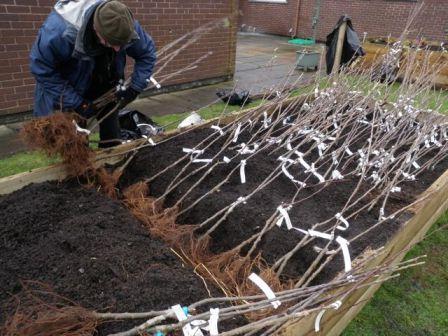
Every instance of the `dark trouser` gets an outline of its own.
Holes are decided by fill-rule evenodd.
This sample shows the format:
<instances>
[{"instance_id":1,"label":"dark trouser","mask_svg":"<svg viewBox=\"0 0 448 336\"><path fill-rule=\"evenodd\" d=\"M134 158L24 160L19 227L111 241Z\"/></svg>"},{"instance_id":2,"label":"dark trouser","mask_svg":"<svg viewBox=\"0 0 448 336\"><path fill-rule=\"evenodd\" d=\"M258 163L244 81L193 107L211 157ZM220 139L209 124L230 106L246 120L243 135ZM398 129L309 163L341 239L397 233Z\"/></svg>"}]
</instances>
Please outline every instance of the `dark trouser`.
<instances>
[{"instance_id":1,"label":"dark trouser","mask_svg":"<svg viewBox=\"0 0 448 336\"><path fill-rule=\"evenodd\" d=\"M104 119L99 125L100 140L99 147L102 148L106 148L115 146L121 144L120 128L118 116L118 110L117 110ZM99 120L104 116L110 112L116 105L116 103L111 103L106 106L101 113L98 114L96 118Z\"/></svg>"}]
</instances>

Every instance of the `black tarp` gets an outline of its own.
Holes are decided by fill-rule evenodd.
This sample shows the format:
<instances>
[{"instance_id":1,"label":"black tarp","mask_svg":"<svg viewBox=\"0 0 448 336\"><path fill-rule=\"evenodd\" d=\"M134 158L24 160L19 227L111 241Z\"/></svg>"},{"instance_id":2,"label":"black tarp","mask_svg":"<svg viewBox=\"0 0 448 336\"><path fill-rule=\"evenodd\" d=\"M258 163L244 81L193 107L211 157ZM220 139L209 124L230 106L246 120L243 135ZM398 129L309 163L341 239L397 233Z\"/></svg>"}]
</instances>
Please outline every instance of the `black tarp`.
<instances>
[{"instance_id":1,"label":"black tarp","mask_svg":"<svg viewBox=\"0 0 448 336\"><path fill-rule=\"evenodd\" d=\"M354 60L359 56L364 56L365 54L361 46L361 43L357 34L353 28L350 16L344 15L339 20L334 29L327 37L326 43L327 49L326 60L327 70L327 74L331 73L335 60L335 56L336 52L339 28L344 22L347 22L347 27L343 47L341 59L341 66L347 64L348 64Z\"/></svg>"}]
</instances>

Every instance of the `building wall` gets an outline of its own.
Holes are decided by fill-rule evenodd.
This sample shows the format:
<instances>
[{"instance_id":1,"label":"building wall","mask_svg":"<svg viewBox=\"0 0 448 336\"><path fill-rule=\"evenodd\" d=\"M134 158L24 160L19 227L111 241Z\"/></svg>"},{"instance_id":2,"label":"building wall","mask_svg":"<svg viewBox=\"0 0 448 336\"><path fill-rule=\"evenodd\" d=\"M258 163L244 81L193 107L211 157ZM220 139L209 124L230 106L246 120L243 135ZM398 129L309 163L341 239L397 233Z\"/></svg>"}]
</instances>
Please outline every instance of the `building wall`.
<instances>
[{"instance_id":1,"label":"building wall","mask_svg":"<svg viewBox=\"0 0 448 336\"><path fill-rule=\"evenodd\" d=\"M347 14L351 17L356 31L362 36L363 32L367 32L369 36L386 36L390 34L397 37L403 32L410 13L417 3L423 1L405 0L322 0L320 19L318 25L317 36L318 40L325 40L326 35L331 31L341 15ZM240 27L244 25L243 29L273 34L288 35L291 28L295 31L296 19L296 13L299 12L297 31L298 37L312 37L312 20L317 0L287 0L287 4L258 2L251 0L240 0L240 8L242 15L239 21ZM417 18L412 28L414 37L419 32L426 38L439 41L447 40L448 26L448 0L425 0L425 6Z\"/></svg>"},{"instance_id":2,"label":"building wall","mask_svg":"<svg viewBox=\"0 0 448 336\"><path fill-rule=\"evenodd\" d=\"M240 30L244 31L285 35L291 35L290 30L294 35L295 24L297 9L297 0L290 0L286 3L255 2L248 0L240 0L240 15L239 20Z\"/></svg>"},{"instance_id":3,"label":"building wall","mask_svg":"<svg viewBox=\"0 0 448 336\"><path fill-rule=\"evenodd\" d=\"M132 10L135 17L149 34L153 37L158 50L168 43L202 25L211 21L226 17L231 17L230 24L225 28L220 28L207 34L172 60L159 76L160 78L178 71L210 51L214 53L199 64L197 68L181 74L163 84L176 84L220 77L232 76L234 71L237 26L234 14L237 10L237 0L123 0ZM0 0L0 116L31 110L33 103L34 79L29 70L29 53L39 28L50 12L56 1L52 0Z\"/></svg>"}]
</instances>

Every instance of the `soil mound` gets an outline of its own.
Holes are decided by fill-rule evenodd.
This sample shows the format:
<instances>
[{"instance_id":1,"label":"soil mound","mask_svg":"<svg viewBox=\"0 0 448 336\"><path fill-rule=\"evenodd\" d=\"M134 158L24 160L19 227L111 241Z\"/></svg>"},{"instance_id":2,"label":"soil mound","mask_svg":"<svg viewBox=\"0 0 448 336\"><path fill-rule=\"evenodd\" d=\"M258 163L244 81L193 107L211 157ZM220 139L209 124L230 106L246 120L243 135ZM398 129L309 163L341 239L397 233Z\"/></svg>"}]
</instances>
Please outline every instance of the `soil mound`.
<instances>
[{"instance_id":1,"label":"soil mound","mask_svg":"<svg viewBox=\"0 0 448 336\"><path fill-rule=\"evenodd\" d=\"M91 189L85 189L74 181L61 184L47 183L32 185L14 193L0 198L0 211L2 215L0 229L1 240L0 245L0 303L4 304L11 296L21 290L20 280L31 280L38 281L51 285L56 293L64 296L86 308L96 310L106 310L114 312L139 312L165 309L175 304L187 305L208 296L204 283L188 267L184 267L180 261L164 243L149 236L147 231L119 202L111 200ZM99 335L125 330L135 325L136 321L125 324L108 324L100 327ZM0 323L4 322L6 311L2 310Z\"/></svg>"}]
</instances>

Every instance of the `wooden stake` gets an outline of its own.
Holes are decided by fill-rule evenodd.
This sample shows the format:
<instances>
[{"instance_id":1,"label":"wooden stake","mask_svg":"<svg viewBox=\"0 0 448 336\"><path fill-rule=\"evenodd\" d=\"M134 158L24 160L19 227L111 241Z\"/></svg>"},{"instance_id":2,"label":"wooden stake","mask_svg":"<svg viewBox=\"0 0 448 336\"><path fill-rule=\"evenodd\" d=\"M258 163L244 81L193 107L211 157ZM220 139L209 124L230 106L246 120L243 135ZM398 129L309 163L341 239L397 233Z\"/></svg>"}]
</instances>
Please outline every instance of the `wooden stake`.
<instances>
[{"instance_id":1,"label":"wooden stake","mask_svg":"<svg viewBox=\"0 0 448 336\"><path fill-rule=\"evenodd\" d=\"M336 50L335 59L332 70L332 74L338 71L340 67L342 54L345 38L347 26L347 22L345 20L339 28L337 46Z\"/></svg>"}]
</instances>

